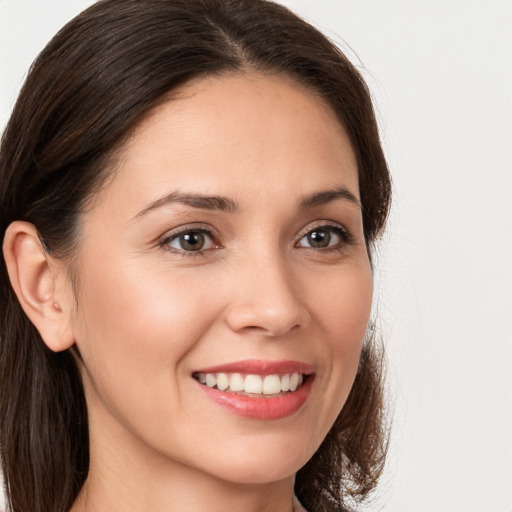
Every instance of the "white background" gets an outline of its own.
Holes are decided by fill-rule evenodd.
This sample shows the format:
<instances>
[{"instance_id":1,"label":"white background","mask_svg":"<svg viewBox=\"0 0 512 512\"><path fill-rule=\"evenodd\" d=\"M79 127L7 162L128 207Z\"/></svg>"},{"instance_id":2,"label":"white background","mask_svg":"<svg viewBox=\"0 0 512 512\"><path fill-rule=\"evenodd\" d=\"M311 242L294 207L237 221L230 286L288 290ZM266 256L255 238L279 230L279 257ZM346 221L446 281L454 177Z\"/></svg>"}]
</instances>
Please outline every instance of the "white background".
<instances>
[{"instance_id":1,"label":"white background","mask_svg":"<svg viewBox=\"0 0 512 512\"><path fill-rule=\"evenodd\" d=\"M375 97L384 145L394 177L393 211L387 235L379 251L377 281L380 324L388 348L390 391L396 413L388 468L370 510L401 512L512 512L512 44L512 0L282 0L333 38L362 70ZM69 18L93 2L85 0L0 0L0 128L4 125L29 64L48 39Z\"/></svg>"}]
</instances>

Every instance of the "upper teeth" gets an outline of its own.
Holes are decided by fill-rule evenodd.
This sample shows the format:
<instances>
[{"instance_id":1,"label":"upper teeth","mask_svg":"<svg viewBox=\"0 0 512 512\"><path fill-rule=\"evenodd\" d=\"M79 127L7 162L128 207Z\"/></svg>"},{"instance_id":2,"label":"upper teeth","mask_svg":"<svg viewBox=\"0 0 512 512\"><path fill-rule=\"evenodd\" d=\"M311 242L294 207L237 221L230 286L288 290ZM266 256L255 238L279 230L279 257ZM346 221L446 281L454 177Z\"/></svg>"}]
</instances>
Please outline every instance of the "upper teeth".
<instances>
[{"instance_id":1,"label":"upper teeth","mask_svg":"<svg viewBox=\"0 0 512 512\"><path fill-rule=\"evenodd\" d=\"M220 391L247 392L245 393L270 395L288 391L295 391L303 381L303 375L297 372L279 375L275 374L263 376L254 374L243 375L239 373L222 373L199 373L196 377L198 381L212 388L216 386Z\"/></svg>"}]
</instances>

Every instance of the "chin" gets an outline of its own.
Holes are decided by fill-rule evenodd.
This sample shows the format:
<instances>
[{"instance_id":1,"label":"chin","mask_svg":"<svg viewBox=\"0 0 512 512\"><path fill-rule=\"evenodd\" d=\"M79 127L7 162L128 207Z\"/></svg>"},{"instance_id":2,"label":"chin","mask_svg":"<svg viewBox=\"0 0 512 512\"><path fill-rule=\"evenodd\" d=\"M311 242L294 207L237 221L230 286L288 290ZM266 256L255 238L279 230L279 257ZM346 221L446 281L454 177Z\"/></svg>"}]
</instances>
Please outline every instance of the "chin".
<instances>
[{"instance_id":1,"label":"chin","mask_svg":"<svg viewBox=\"0 0 512 512\"><path fill-rule=\"evenodd\" d=\"M251 443L247 450L232 452L227 456L223 457L221 463L215 463L206 471L215 473L219 478L238 484L267 484L287 479L293 477L301 467L305 465L313 453L297 450L297 446L282 441L278 447L269 442L267 446L257 447L258 443ZM214 456L208 461L215 461Z\"/></svg>"},{"instance_id":2,"label":"chin","mask_svg":"<svg viewBox=\"0 0 512 512\"><path fill-rule=\"evenodd\" d=\"M265 462L256 467L245 464L241 465L239 464L218 475L219 478L237 485L264 485L288 479L294 477L301 466L292 465L284 463L282 464L275 464L275 460L270 456Z\"/></svg>"}]
</instances>

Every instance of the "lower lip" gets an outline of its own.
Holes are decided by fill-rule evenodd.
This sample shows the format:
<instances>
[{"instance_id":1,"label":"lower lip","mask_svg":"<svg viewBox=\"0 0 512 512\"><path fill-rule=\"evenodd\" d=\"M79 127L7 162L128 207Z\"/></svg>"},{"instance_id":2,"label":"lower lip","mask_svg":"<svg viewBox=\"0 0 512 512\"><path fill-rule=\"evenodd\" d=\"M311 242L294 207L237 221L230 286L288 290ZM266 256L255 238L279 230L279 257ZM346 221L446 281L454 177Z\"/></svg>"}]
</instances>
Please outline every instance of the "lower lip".
<instances>
[{"instance_id":1,"label":"lower lip","mask_svg":"<svg viewBox=\"0 0 512 512\"><path fill-rule=\"evenodd\" d=\"M268 398L239 395L234 392L223 392L199 383L200 389L213 401L229 410L230 412L243 417L264 420L271 420L284 418L292 415L299 411L306 401L310 393L314 376L310 374L305 382L295 391L281 396Z\"/></svg>"}]
</instances>

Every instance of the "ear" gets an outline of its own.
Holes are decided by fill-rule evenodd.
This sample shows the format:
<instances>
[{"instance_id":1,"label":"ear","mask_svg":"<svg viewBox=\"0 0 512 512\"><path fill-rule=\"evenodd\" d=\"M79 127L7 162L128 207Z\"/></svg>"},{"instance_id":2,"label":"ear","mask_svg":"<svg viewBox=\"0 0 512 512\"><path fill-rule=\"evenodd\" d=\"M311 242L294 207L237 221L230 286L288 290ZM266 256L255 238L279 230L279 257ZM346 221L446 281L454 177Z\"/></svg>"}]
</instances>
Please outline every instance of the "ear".
<instances>
[{"instance_id":1,"label":"ear","mask_svg":"<svg viewBox=\"0 0 512 512\"><path fill-rule=\"evenodd\" d=\"M71 321L71 308L72 304L70 295L67 291L67 273L63 264L53 259L45 251L39 238L37 230L34 225L27 222L15 221L9 225L6 231L3 244L3 252L11 284L25 313L37 329L46 345L53 351L58 352L71 347L74 343L74 338Z\"/></svg>"}]
</instances>

